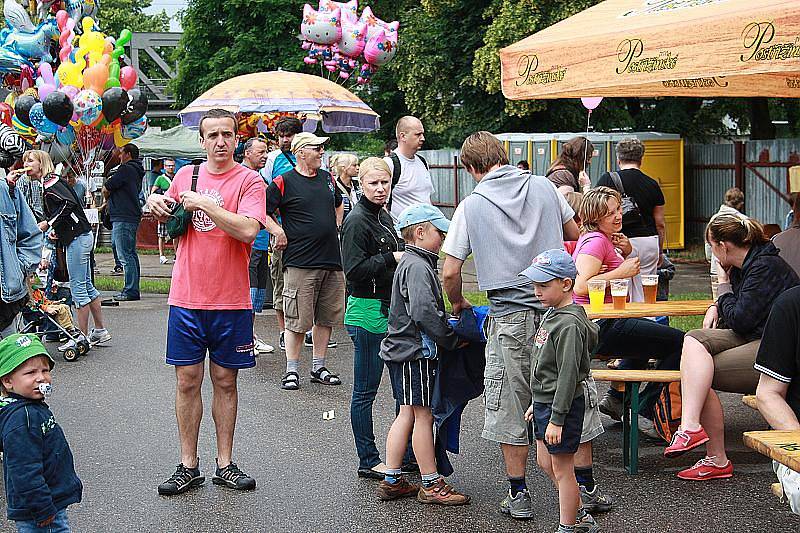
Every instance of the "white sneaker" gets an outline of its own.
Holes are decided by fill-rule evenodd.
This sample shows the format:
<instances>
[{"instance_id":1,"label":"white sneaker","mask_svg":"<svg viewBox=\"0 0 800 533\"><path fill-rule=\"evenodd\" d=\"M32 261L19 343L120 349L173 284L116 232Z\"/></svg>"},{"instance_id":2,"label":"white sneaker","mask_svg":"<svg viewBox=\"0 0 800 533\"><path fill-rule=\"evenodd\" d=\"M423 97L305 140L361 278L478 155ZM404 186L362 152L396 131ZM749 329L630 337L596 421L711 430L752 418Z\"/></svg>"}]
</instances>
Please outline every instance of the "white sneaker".
<instances>
[{"instance_id":1,"label":"white sneaker","mask_svg":"<svg viewBox=\"0 0 800 533\"><path fill-rule=\"evenodd\" d=\"M259 339L254 339L254 350L259 353L274 353L274 347L264 342Z\"/></svg>"},{"instance_id":2,"label":"white sneaker","mask_svg":"<svg viewBox=\"0 0 800 533\"><path fill-rule=\"evenodd\" d=\"M77 349L77 344L76 340L70 339L65 343L57 347L58 352L64 352L69 349ZM77 341L85 340L85 337L82 333L77 335L73 335Z\"/></svg>"},{"instance_id":3,"label":"white sneaker","mask_svg":"<svg viewBox=\"0 0 800 533\"><path fill-rule=\"evenodd\" d=\"M92 328L88 341L93 345L110 341L112 337L109 332L105 328L101 329L96 329Z\"/></svg>"},{"instance_id":4,"label":"white sneaker","mask_svg":"<svg viewBox=\"0 0 800 533\"><path fill-rule=\"evenodd\" d=\"M160 264L164 265L167 264L171 263L171 260L169 259L165 256L160 256Z\"/></svg>"}]
</instances>

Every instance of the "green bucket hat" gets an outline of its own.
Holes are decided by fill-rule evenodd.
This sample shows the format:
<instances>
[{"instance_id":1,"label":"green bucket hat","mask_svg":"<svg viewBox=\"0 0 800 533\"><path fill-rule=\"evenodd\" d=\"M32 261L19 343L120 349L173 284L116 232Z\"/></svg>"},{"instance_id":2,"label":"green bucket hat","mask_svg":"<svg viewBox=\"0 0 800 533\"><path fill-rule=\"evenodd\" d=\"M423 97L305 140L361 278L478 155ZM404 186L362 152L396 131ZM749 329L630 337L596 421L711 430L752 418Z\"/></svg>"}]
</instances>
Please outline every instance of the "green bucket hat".
<instances>
[{"instance_id":1,"label":"green bucket hat","mask_svg":"<svg viewBox=\"0 0 800 533\"><path fill-rule=\"evenodd\" d=\"M51 370L55 363L39 339L36 335L14 334L0 340L0 378L12 372L19 366L30 358L43 355L48 358Z\"/></svg>"}]
</instances>

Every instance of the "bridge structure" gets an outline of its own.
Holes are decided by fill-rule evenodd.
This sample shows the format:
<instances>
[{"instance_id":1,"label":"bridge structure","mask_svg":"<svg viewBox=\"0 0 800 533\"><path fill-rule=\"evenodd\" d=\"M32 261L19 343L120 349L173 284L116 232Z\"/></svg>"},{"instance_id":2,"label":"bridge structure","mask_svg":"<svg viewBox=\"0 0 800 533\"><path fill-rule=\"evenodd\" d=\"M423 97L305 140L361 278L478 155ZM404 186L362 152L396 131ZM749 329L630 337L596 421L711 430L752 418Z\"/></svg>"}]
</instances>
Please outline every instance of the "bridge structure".
<instances>
[{"instance_id":1,"label":"bridge structure","mask_svg":"<svg viewBox=\"0 0 800 533\"><path fill-rule=\"evenodd\" d=\"M175 107L175 99L168 83L177 76L177 63L174 57L174 52L183 33L177 32L133 32L129 47L129 53L126 59L126 63L135 68L138 74L139 88L148 98L149 103L147 115L152 118L177 117L178 111Z\"/></svg>"}]
</instances>

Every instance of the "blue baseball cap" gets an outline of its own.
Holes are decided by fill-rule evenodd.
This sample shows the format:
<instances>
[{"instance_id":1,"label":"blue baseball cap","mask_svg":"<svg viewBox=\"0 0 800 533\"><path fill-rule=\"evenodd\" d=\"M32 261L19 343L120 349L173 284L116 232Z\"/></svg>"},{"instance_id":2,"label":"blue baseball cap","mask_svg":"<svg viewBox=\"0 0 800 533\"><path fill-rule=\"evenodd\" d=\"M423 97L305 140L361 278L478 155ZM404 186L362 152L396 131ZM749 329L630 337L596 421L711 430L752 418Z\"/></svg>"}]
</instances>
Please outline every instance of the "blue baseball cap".
<instances>
[{"instance_id":1,"label":"blue baseball cap","mask_svg":"<svg viewBox=\"0 0 800 533\"><path fill-rule=\"evenodd\" d=\"M571 256L563 249L551 249L541 253L534 258L532 265L520 274L535 282L544 283L556 278L561 279L575 279L577 275L577 270L574 262Z\"/></svg>"},{"instance_id":2,"label":"blue baseball cap","mask_svg":"<svg viewBox=\"0 0 800 533\"><path fill-rule=\"evenodd\" d=\"M426 222L430 222L439 230L446 233L449 231L450 222L439 209L430 204L417 204L405 208L400 214L396 225L395 226L398 231L410 226Z\"/></svg>"}]
</instances>

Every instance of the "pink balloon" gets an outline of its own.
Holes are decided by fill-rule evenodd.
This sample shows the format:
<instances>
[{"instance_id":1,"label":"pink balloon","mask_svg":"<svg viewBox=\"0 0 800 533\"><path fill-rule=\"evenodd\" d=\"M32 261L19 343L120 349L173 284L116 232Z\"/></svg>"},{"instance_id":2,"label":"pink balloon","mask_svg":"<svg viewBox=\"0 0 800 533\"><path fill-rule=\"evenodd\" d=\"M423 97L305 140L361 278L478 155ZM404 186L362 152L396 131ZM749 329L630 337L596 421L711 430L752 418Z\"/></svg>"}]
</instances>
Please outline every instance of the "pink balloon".
<instances>
[{"instance_id":1,"label":"pink balloon","mask_svg":"<svg viewBox=\"0 0 800 533\"><path fill-rule=\"evenodd\" d=\"M582 103L586 109L591 111L595 109L599 106L603 99L603 97L582 97L581 99Z\"/></svg>"},{"instance_id":2,"label":"pink balloon","mask_svg":"<svg viewBox=\"0 0 800 533\"><path fill-rule=\"evenodd\" d=\"M63 30L66 23L69 18L69 14L61 8L56 15L56 22L59 30Z\"/></svg>"},{"instance_id":3,"label":"pink balloon","mask_svg":"<svg viewBox=\"0 0 800 533\"><path fill-rule=\"evenodd\" d=\"M69 85L64 85L60 90L64 93L72 100L79 91L77 87Z\"/></svg>"},{"instance_id":4,"label":"pink balloon","mask_svg":"<svg viewBox=\"0 0 800 533\"><path fill-rule=\"evenodd\" d=\"M138 75L136 71L133 67L129 66L124 66L120 71L120 76L119 78L121 87L127 91L133 89L136 85L138 81Z\"/></svg>"}]
</instances>

